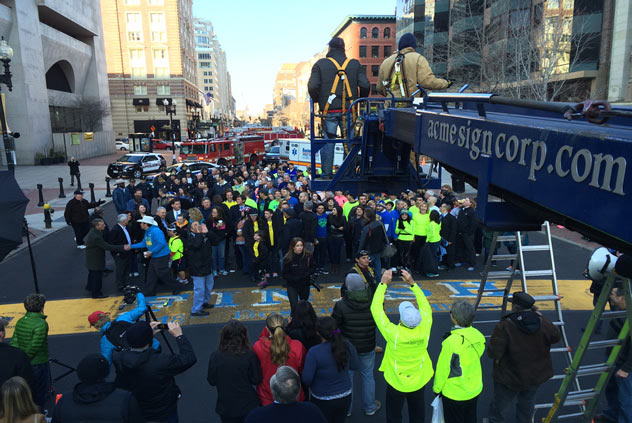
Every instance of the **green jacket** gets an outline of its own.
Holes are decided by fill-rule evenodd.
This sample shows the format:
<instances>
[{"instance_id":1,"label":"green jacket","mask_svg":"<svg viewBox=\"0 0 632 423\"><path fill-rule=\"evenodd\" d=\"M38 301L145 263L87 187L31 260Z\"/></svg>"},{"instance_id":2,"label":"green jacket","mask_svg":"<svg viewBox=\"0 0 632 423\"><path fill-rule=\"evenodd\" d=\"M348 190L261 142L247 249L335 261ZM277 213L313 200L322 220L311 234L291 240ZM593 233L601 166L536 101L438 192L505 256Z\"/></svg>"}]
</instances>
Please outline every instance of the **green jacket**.
<instances>
[{"instance_id":1,"label":"green jacket","mask_svg":"<svg viewBox=\"0 0 632 423\"><path fill-rule=\"evenodd\" d=\"M105 270L105 250L114 251L124 251L124 245L113 245L106 242L103 237L103 232L99 231L92 227L85 238L85 243L86 247L85 252L87 270L100 271Z\"/></svg>"},{"instance_id":2,"label":"green jacket","mask_svg":"<svg viewBox=\"0 0 632 423\"><path fill-rule=\"evenodd\" d=\"M395 231L398 236L397 240L406 241L414 241L414 227L412 221L409 216L409 219L405 221L402 220L404 229L400 229L399 220L395 221Z\"/></svg>"},{"instance_id":3,"label":"green jacket","mask_svg":"<svg viewBox=\"0 0 632 423\"><path fill-rule=\"evenodd\" d=\"M423 214L419 213L413 213L414 233L417 236L427 236L427 231L429 223L429 214L427 213Z\"/></svg>"},{"instance_id":4,"label":"green jacket","mask_svg":"<svg viewBox=\"0 0 632 423\"><path fill-rule=\"evenodd\" d=\"M482 373L480 359L485 349L485 337L476 329L472 327L462 328L456 327L442 343L442 349L437 362L433 390L436 394L440 393L449 399L457 401L464 401L469 400L479 395L483 388Z\"/></svg>"},{"instance_id":5,"label":"green jacket","mask_svg":"<svg viewBox=\"0 0 632 423\"><path fill-rule=\"evenodd\" d=\"M344 203L343 208L343 214L347 220L349 218L349 214L352 208L359 205L359 201L357 200L353 201L355 202L348 202Z\"/></svg>"},{"instance_id":6,"label":"green jacket","mask_svg":"<svg viewBox=\"0 0 632 423\"><path fill-rule=\"evenodd\" d=\"M48 325L46 321L47 316L41 313L31 312L28 312L16 323L15 330L9 345L20 349L26 353L30 360L32 365L48 363L48 344L47 340L48 332Z\"/></svg>"},{"instance_id":7,"label":"green jacket","mask_svg":"<svg viewBox=\"0 0 632 423\"><path fill-rule=\"evenodd\" d=\"M429 303L420 287L416 283L410 287L415 295L417 304L422 318L420 324L415 328L411 329L400 324L396 325L391 322L385 312L383 307L386 284L380 283L377 288L371 306L371 312L377 327L387 343L383 359L379 369L384 373L384 378L389 385L400 392L414 392L425 386L432 377L434 373L432 362L427 351L427 347L432 324L432 311Z\"/></svg>"},{"instance_id":8,"label":"green jacket","mask_svg":"<svg viewBox=\"0 0 632 423\"><path fill-rule=\"evenodd\" d=\"M441 231L441 223L437 223L433 221L429 221L428 225L427 226L427 237L426 242L431 243L440 242L441 240L440 229Z\"/></svg>"}]
</instances>

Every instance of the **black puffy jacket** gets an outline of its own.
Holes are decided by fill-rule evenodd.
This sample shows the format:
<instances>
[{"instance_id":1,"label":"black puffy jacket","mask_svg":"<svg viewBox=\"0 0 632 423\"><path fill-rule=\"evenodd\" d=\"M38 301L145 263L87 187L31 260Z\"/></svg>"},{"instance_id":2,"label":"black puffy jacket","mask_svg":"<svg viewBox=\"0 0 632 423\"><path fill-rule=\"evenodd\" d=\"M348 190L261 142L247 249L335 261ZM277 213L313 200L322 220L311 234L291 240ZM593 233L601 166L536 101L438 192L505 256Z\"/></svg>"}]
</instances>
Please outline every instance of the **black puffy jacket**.
<instances>
[{"instance_id":1,"label":"black puffy jacket","mask_svg":"<svg viewBox=\"0 0 632 423\"><path fill-rule=\"evenodd\" d=\"M303 228L302 222L298 219L293 217L287 220L280 230L279 245L285 253L288 251L292 238L297 237L301 237Z\"/></svg>"},{"instance_id":2,"label":"black puffy jacket","mask_svg":"<svg viewBox=\"0 0 632 423\"><path fill-rule=\"evenodd\" d=\"M311 255L304 253L300 255L294 255L292 261L288 261L284 259L283 266L282 276L288 285L292 285L295 286L305 284L309 284L310 280L310 276L314 270L314 260Z\"/></svg>"},{"instance_id":3,"label":"black puffy jacket","mask_svg":"<svg viewBox=\"0 0 632 423\"><path fill-rule=\"evenodd\" d=\"M52 423L81 423L85 422L104 423L141 423L145 422L138 402L130 392L115 387L114 383L102 382L93 384L80 383L75 386L72 393L64 394L55 406Z\"/></svg>"},{"instance_id":4,"label":"black puffy jacket","mask_svg":"<svg viewBox=\"0 0 632 423\"><path fill-rule=\"evenodd\" d=\"M310 95L314 102L319 104L320 110L323 111L330 95L333 84L337 71L336 67L328 58L330 57L337 61L341 67L346 59L345 51L338 49L334 49L327 54L327 58L320 59L313 65L308 85L308 90ZM347 64L346 71L346 75L348 79L352 93L352 99L347 98L346 105L347 109L351 104L354 98L358 98L358 89L360 97L365 97L369 95L370 91L370 84L358 60L353 59ZM330 105L329 110L336 110L340 111L342 107L342 97L343 81L339 81L336 92L336 97Z\"/></svg>"},{"instance_id":5,"label":"black puffy jacket","mask_svg":"<svg viewBox=\"0 0 632 423\"><path fill-rule=\"evenodd\" d=\"M376 343L376 326L370 310L371 302L371 294L368 288L363 290L355 291L344 290L342 293L342 300L337 302L334 307L332 315L341 331L344 337L348 339L355 347L358 353L367 353L374 350Z\"/></svg>"},{"instance_id":6,"label":"black puffy jacket","mask_svg":"<svg viewBox=\"0 0 632 423\"><path fill-rule=\"evenodd\" d=\"M185 251L185 255L191 276L206 276L212 272L212 244L207 234L189 232L189 235L184 242Z\"/></svg>"},{"instance_id":7,"label":"black puffy jacket","mask_svg":"<svg viewBox=\"0 0 632 423\"><path fill-rule=\"evenodd\" d=\"M175 339L179 350L178 354L161 353L152 348L141 351L126 350L121 352L114 352L113 361L116 371L115 383L117 387L131 391L139 404L145 419L149 421L164 421L177 410L177 402L180 396L180 390L176 384L174 377L192 367L197 361L191 344L183 335Z\"/></svg>"}]
</instances>

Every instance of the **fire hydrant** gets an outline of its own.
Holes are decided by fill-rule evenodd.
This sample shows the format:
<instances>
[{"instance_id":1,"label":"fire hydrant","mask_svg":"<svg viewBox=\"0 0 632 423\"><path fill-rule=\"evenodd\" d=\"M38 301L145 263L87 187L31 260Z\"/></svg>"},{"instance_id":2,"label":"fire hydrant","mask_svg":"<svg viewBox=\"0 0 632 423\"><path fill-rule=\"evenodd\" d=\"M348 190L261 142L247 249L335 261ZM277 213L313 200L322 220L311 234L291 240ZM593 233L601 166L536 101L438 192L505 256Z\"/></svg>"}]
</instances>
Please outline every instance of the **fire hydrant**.
<instances>
[{"instance_id":1,"label":"fire hydrant","mask_svg":"<svg viewBox=\"0 0 632 423\"><path fill-rule=\"evenodd\" d=\"M52 227L52 220L51 216L54 212L54 209L51 209L50 204L46 203L45 203L43 207L44 211L44 216L45 228L47 229L51 229Z\"/></svg>"}]
</instances>

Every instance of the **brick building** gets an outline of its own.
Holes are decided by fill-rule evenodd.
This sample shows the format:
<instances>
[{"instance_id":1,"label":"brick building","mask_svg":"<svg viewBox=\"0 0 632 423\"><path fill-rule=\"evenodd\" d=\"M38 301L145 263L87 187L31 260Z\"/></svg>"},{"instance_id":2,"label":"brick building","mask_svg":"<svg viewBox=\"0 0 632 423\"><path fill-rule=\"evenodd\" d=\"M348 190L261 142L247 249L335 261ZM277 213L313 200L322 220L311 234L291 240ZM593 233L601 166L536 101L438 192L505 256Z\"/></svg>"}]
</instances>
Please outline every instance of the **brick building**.
<instances>
[{"instance_id":1,"label":"brick building","mask_svg":"<svg viewBox=\"0 0 632 423\"><path fill-rule=\"evenodd\" d=\"M345 40L346 56L358 59L365 70L371 85L371 95L376 95L376 87L379 65L396 50L395 32L396 22L395 16L385 15L353 15L345 18L332 34L332 37L339 37Z\"/></svg>"}]
</instances>

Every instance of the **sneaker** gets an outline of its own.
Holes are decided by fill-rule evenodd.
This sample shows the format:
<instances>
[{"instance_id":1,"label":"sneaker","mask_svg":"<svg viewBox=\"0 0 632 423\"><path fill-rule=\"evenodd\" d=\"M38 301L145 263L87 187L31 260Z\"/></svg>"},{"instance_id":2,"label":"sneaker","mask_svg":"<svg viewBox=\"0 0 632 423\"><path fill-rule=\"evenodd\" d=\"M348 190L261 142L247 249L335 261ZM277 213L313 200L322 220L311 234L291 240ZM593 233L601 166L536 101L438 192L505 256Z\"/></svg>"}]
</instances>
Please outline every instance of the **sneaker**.
<instances>
[{"instance_id":1,"label":"sneaker","mask_svg":"<svg viewBox=\"0 0 632 423\"><path fill-rule=\"evenodd\" d=\"M351 259L350 258L346 258L345 261L346 263L350 263L351 261Z\"/></svg>"},{"instance_id":2,"label":"sneaker","mask_svg":"<svg viewBox=\"0 0 632 423\"><path fill-rule=\"evenodd\" d=\"M80 249L84 249L87 247L84 245L78 245L77 248Z\"/></svg>"},{"instance_id":3,"label":"sneaker","mask_svg":"<svg viewBox=\"0 0 632 423\"><path fill-rule=\"evenodd\" d=\"M507 271L511 271L513 270L513 266L509 265L511 266L508 266L504 269Z\"/></svg>"},{"instance_id":4,"label":"sneaker","mask_svg":"<svg viewBox=\"0 0 632 423\"><path fill-rule=\"evenodd\" d=\"M133 275L134 277L138 277L140 275L139 272L134 272Z\"/></svg>"},{"instance_id":5,"label":"sneaker","mask_svg":"<svg viewBox=\"0 0 632 423\"><path fill-rule=\"evenodd\" d=\"M211 309L215 307L215 304L203 303L202 308L205 309Z\"/></svg>"},{"instance_id":6,"label":"sneaker","mask_svg":"<svg viewBox=\"0 0 632 423\"><path fill-rule=\"evenodd\" d=\"M198 312L191 312L191 316L197 317L201 317L208 316L211 314L209 312L202 310Z\"/></svg>"},{"instance_id":7,"label":"sneaker","mask_svg":"<svg viewBox=\"0 0 632 423\"><path fill-rule=\"evenodd\" d=\"M426 276L430 278L435 278L439 277L439 274L433 273L426 273Z\"/></svg>"},{"instance_id":8,"label":"sneaker","mask_svg":"<svg viewBox=\"0 0 632 423\"><path fill-rule=\"evenodd\" d=\"M272 277L279 277L279 276L277 272L274 272L272 275Z\"/></svg>"},{"instance_id":9,"label":"sneaker","mask_svg":"<svg viewBox=\"0 0 632 423\"><path fill-rule=\"evenodd\" d=\"M375 400L375 408L373 411L364 413L368 416L372 416L376 414L381 408L381 403L379 400Z\"/></svg>"},{"instance_id":10,"label":"sneaker","mask_svg":"<svg viewBox=\"0 0 632 423\"><path fill-rule=\"evenodd\" d=\"M347 417L351 417L352 416L352 412L350 411L348 411L346 415Z\"/></svg>"},{"instance_id":11,"label":"sneaker","mask_svg":"<svg viewBox=\"0 0 632 423\"><path fill-rule=\"evenodd\" d=\"M187 284L190 282L186 279L178 279L178 282L181 284Z\"/></svg>"},{"instance_id":12,"label":"sneaker","mask_svg":"<svg viewBox=\"0 0 632 423\"><path fill-rule=\"evenodd\" d=\"M217 271L213 271L213 275L214 277L218 276L218 275Z\"/></svg>"},{"instance_id":13,"label":"sneaker","mask_svg":"<svg viewBox=\"0 0 632 423\"><path fill-rule=\"evenodd\" d=\"M444 265L441 265L437 268L440 270L448 270L448 267Z\"/></svg>"},{"instance_id":14,"label":"sneaker","mask_svg":"<svg viewBox=\"0 0 632 423\"><path fill-rule=\"evenodd\" d=\"M265 276L266 278L270 278L270 274L268 273L266 273Z\"/></svg>"},{"instance_id":15,"label":"sneaker","mask_svg":"<svg viewBox=\"0 0 632 423\"><path fill-rule=\"evenodd\" d=\"M464 263L457 263L456 262L455 267L460 267L464 265Z\"/></svg>"},{"instance_id":16,"label":"sneaker","mask_svg":"<svg viewBox=\"0 0 632 423\"><path fill-rule=\"evenodd\" d=\"M229 275L229 272L225 270L221 270L223 271L220 271L220 274L224 276Z\"/></svg>"},{"instance_id":17,"label":"sneaker","mask_svg":"<svg viewBox=\"0 0 632 423\"><path fill-rule=\"evenodd\" d=\"M237 271L235 269L231 269L230 268L229 273L233 273Z\"/></svg>"},{"instance_id":18,"label":"sneaker","mask_svg":"<svg viewBox=\"0 0 632 423\"><path fill-rule=\"evenodd\" d=\"M330 273L325 269L323 269L319 272L324 275L328 275Z\"/></svg>"},{"instance_id":19,"label":"sneaker","mask_svg":"<svg viewBox=\"0 0 632 423\"><path fill-rule=\"evenodd\" d=\"M268 284L266 281L262 281L258 283L257 282L257 286L261 288L265 288Z\"/></svg>"},{"instance_id":20,"label":"sneaker","mask_svg":"<svg viewBox=\"0 0 632 423\"><path fill-rule=\"evenodd\" d=\"M475 270L474 267L468 267L467 270L470 271L470 272Z\"/></svg>"}]
</instances>

